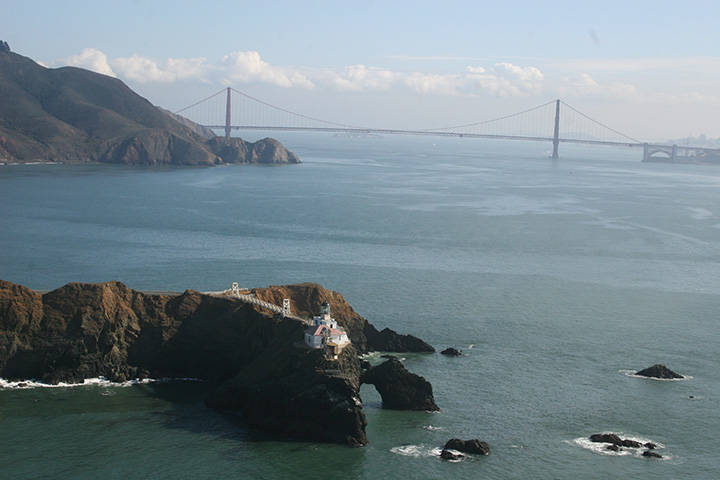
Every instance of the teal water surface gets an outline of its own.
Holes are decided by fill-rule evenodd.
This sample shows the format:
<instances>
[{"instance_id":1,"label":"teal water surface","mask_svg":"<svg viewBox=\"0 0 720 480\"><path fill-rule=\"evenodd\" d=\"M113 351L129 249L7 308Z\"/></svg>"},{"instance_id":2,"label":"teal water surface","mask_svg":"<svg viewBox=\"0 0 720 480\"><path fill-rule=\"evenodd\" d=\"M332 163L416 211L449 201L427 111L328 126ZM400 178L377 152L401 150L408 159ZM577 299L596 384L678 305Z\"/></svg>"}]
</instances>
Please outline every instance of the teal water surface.
<instances>
[{"instance_id":1,"label":"teal water surface","mask_svg":"<svg viewBox=\"0 0 720 480\"><path fill-rule=\"evenodd\" d=\"M437 354L404 356L407 367L432 382L441 413L384 411L373 387L362 387L370 445L360 449L271 438L244 429L240 419L206 410L201 399L210 386L196 383L20 389L0 389L0 470L3 478L422 478L565 479L622 477L711 479L720 477L720 464L712 446L720 426L717 310L720 302L720 169L713 166L641 164L640 151L564 146L561 160L548 159L545 145L467 140L410 138L354 139L299 135L282 139L305 163L294 166L233 166L213 168L140 168L109 166L41 165L0 167L0 278L36 289L53 289L71 281L89 282L119 280L138 290L221 290L236 282L249 287L312 281L342 293L355 310L378 326L418 335L440 349L453 345L466 352L464 357L448 358ZM605 430L662 444L660 460L593 450L582 439ZM438 460L437 448L451 437L479 438L490 443L492 454L455 463ZM628 373L661 362L689 379L671 382L639 379Z\"/></svg>"}]
</instances>

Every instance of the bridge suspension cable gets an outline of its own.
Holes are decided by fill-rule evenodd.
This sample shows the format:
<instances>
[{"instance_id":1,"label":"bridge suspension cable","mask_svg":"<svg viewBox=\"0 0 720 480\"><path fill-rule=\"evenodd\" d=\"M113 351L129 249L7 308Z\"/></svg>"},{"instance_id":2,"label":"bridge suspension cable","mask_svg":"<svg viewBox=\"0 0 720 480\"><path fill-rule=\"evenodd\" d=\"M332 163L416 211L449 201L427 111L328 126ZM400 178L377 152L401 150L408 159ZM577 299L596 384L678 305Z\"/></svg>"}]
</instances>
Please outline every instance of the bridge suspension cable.
<instances>
[{"instance_id":1,"label":"bridge suspension cable","mask_svg":"<svg viewBox=\"0 0 720 480\"><path fill-rule=\"evenodd\" d=\"M516 113L503 116L492 119L468 124L446 127L427 129L423 129L423 131L439 131L456 130L489 124L491 123L509 119L515 117L535 111L548 106L555 103L555 100L543 104L517 113Z\"/></svg>"},{"instance_id":2,"label":"bridge suspension cable","mask_svg":"<svg viewBox=\"0 0 720 480\"><path fill-rule=\"evenodd\" d=\"M515 113L477 122L417 130L385 129L366 127L331 121L289 110L259 99L231 87L228 87L177 111L176 115L182 113L195 122L211 129L224 129L227 137L234 130L297 131L368 133L399 135L428 135L542 141L552 141L556 151L558 142L635 146L643 144L639 140L624 134L590 117L564 102L555 100ZM242 121L237 120L238 115L242 115ZM225 101L224 92L229 93ZM567 108L560 109L560 105Z\"/></svg>"},{"instance_id":3,"label":"bridge suspension cable","mask_svg":"<svg viewBox=\"0 0 720 480\"><path fill-rule=\"evenodd\" d=\"M174 114L179 114L203 103L225 92L226 90L227 89L223 89L211 95L202 100L174 112Z\"/></svg>"},{"instance_id":4,"label":"bridge suspension cable","mask_svg":"<svg viewBox=\"0 0 720 480\"><path fill-rule=\"evenodd\" d=\"M301 114L276 106L253 97L235 89L231 87L231 90L236 93L253 101L276 110L285 113L292 115L296 117L317 122L323 123L329 125L340 127L350 128L355 129L362 129L367 128L353 125L344 124L320 119L306 115Z\"/></svg>"},{"instance_id":5,"label":"bridge suspension cable","mask_svg":"<svg viewBox=\"0 0 720 480\"><path fill-rule=\"evenodd\" d=\"M561 104L566 107L590 121L614 133L635 143L641 144L642 142L634 138L624 134L596 120L588 116L561 100L560 101Z\"/></svg>"}]
</instances>

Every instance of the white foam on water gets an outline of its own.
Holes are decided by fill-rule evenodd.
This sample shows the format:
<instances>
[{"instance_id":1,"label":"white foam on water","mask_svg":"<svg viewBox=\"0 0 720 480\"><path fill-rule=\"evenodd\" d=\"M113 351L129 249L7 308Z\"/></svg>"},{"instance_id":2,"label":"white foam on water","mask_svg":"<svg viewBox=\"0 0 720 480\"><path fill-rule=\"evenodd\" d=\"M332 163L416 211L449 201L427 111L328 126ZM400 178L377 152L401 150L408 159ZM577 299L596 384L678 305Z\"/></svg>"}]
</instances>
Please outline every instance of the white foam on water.
<instances>
[{"instance_id":1,"label":"white foam on water","mask_svg":"<svg viewBox=\"0 0 720 480\"><path fill-rule=\"evenodd\" d=\"M412 457L417 458L425 455L427 451L427 447L423 445L403 445L391 448L391 452L399 455Z\"/></svg>"},{"instance_id":2,"label":"white foam on water","mask_svg":"<svg viewBox=\"0 0 720 480\"><path fill-rule=\"evenodd\" d=\"M160 383L165 383L173 381L203 381L202 379L192 378L175 378L145 379L136 379L123 382L112 382L103 377L87 378L81 383L67 383L61 382L55 385L41 382L34 379L18 381L9 381L0 377L0 389L21 389L44 388L71 388L87 386L116 387L128 387L141 384Z\"/></svg>"},{"instance_id":3,"label":"white foam on water","mask_svg":"<svg viewBox=\"0 0 720 480\"><path fill-rule=\"evenodd\" d=\"M693 207L686 207L690 212L690 218L694 220L704 220L712 217L714 213L706 209Z\"/></svg>"},{"instance_id":4,"label":"white foam on water","mask_svg":"<svg viewBox=\"0 0 720 480\"><path fill-rule=\"evenodd\" d=\"M439 457L439 456L443 448L429 446L421 444L419 445L403 445L391 448L391 452L399 455L417 458L422 457L429 457L427 456Z\"/></svg>"},{"instance_id":5,"label":"white foam on water","mask_svg":"<svg viewBox=\"0 0 720 480\"><path fill-rule=\"evenodd\" d=\"M638 448L626 447L619 447L618 451L609 450L607 447L612 444L603 442L592 442L589 437L580 437L568 442L576 445L593 453L610 456L625 456L643 458L642 453L647 450L660 454L662 458L657 460L668 460L673 459L671 455L664 451L665 445L661 443L645 437L614 432L618 436L624 440L631 440L639 443L643 445L647 443L651 443L655 445L655 449L649 449L644 446Z\"/></svg>"},{"instance_id":6,"label":"white foam on water","mask_svg":"<svg viewBox=\"0 0 720 480\"><path fill-rule=\"evenodd\" d=\"M424 425L422 428L424 429L434 431L443 429L441 428L443 427L438 427L430 425Z\"/></svg>"}]
</instances>

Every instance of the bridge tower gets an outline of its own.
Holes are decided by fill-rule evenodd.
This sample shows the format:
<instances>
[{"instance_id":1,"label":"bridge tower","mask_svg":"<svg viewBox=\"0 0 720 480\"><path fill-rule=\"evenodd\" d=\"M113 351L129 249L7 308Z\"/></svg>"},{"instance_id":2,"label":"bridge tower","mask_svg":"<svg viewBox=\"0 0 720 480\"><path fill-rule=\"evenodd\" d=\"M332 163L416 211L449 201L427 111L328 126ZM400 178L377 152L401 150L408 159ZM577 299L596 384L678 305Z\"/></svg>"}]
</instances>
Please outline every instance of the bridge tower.
<instances>
[{"instance_id":1,"label":"bridge tower","mask_svg":"<svg viewBox=\"0 0 720 480\"><path fill-rule=\"evenodd\" d=\"M231 126L231 87L227 87L227 96L226 111L225 134L225 138L228 139L230 138Z\"/></svg>"},{"instance_id":2,"label":"bridge tower","mask_svg":"<svg viewBox=\"0 0 720 480\"><path fill-rule=\"evenodd\" d=\"M551 158L555 159L559 158L558 154L559 142L559 131L560 109L560 101L558 98L556 101L556 109L554 126L553 145L553 152Z\"/></svg>"}]
</instances>

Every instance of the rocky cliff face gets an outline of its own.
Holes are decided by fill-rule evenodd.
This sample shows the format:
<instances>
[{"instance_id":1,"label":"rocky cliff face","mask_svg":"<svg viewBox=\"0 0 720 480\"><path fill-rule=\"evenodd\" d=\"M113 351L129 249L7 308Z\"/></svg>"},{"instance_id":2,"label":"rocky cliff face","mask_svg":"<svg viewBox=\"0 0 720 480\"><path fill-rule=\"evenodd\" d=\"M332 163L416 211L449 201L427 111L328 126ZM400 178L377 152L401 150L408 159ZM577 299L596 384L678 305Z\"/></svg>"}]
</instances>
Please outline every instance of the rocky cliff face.
<instances>
[{"instance_id":1,"label":"rocky cliff face","mask_svg":"<svg viewBox=\"0 0 720 480\"><path fill-rule=\"evenodd\" d=\"M347 328L353 345L346 347L337 361L327 361L319 350L308 349L302 345L304 323L265 312L262 308L233 299L216 297L189 290L178 296L142 294L118 282L95 284L72 283L43 295L21 286L0 280L0 376L11 379L37 378L49 383L80 382L85 378L103 376L116 381L147 377L195 377L217 382L220 386L205 402L215 409L240 411L249 426L288 436L356 445L366 444L365 420L359 395L361 364L357 353L366 351L371 344L363 334L372 325L352 310L341 295L314 284L305 284L254 290L257 297L278 304L290 297L297 312L306 317L316 313L323 300L328 301L339 324Z\"/></svg>"},{"instance_id":2,"label":"rocky cliff face","mask_svg":"<svg viewBox=\"0 0 720 480\"><path fill-rule=\"evenodd\" d=\"M385 362L369 369L360 376L361 383L371 384L375 386L382 398L383 408L401 410L413 410L436 411L440 409L435 402L431 384L422 377L408 371L397 358L391 357Z\"/></svg>"},{"instance_id":3,"label":"rocky cliff face","mask_svg":"<svg viewBox=\"0 0 720 480\"><path fill-rule=\"evenodd\" d=\"M337 320L339 325L346 331L352 343L361 355L371 351L408 352L435 352L434 348L417 337L399 334L388 328L379 332L371 323L356 313L340 293L324 289L315 284L306 283L289 286L273 286L266 288L253 289L252 293L259 298L268 302L280 305L285 297L290 299L293 312L302 317L309 318L318 313L318 306L326 301L330 304L333 318Z\"/></svg>"},{"instance_id":4,"label":"rocky cliff face","mask_svg":"<svg viewBox=\"0 0 720 480\"><path fill-rule=\"evenodd\" d=\"M281 143L274 139L270 138L265 138L253 143L247 142L239 138L234 138L214 137L206 142L206 146L225 163L251 163L274 164L300 163L299 158L294 154L286 149Z\"/></svg>"}]
</instances>

